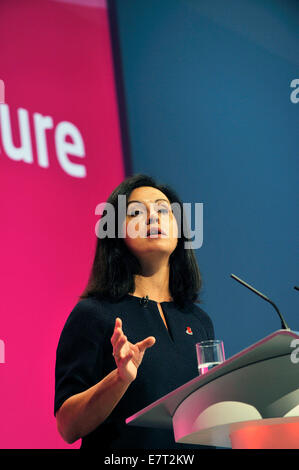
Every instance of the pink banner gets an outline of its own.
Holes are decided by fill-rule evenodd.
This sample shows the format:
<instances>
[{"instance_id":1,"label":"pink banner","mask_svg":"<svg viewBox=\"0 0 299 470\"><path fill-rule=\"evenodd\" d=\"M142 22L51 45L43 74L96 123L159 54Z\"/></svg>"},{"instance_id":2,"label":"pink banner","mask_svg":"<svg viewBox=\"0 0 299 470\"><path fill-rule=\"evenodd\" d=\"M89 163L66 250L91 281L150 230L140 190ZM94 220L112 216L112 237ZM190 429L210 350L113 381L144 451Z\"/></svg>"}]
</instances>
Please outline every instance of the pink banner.
<instances>
[{"instance_id":1,"label":"pink banner","mask_svg":"<svg viewBox=\"0 0 299 470\"><path fill-rule=\"evenodd\" d=\"M58 434L53 413L55 353L60 333L68 315L76 303L87 282L96 245L95 226L100 217L94 213L97 204L106 200L111 191L124 177L124 173L108 19L105 2L26 0L2 0L0 4L0 77L5 87L5 103L0 105L1 269L0 328L0 448L78 448L80 441L71 446L67 445Z\"/></svg>"}]
</instances>

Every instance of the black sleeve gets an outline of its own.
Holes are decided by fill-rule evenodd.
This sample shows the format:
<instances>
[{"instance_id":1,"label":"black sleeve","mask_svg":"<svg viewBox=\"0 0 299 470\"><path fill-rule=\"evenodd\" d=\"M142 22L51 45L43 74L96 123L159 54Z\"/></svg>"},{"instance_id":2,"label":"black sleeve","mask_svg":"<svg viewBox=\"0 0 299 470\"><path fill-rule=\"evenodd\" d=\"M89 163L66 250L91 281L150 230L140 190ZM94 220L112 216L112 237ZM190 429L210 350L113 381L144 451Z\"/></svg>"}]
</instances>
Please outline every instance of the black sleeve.
<instances>
[{"instance_id":1,"label":"black sleeve","mask_svg":"<svg viewBox=\"0 0 299 470\"><path fill-rule=\"evenodd\" d=\"M54 415L66 399L89 388L99 381L102 374L103 362L101 353L106 330L105 323L99 314L99 307L94 305L89 299L83 299L74 308L70 314L65 324L60 337L56 353L55 378L55 386Z\"/></svg>"},{"instance_id":2,"label":"black sleeve","mask_svg":"<svg viewBox=\"0 0 299 470\"><path fill-rule=\"evenodd\" d=\"M202 321L206 332L207 338L209 340L213 340L215 339L215 335L213 322L211 318L202 308L197 305L196 307L197 309L200 313L200 317Z\"/></svg>"},{"instance_id":3,"label":"black sleeve","mask_svg":"<svg viewBox=\"0 0 299 470\"><path fill-rule=\"evenodd\" d=\"M207 331L208 339L210 340L214 340L215 338L214 326L212 321L209 315L205 314L207 315Z\"/></svg>"}]
</instances>

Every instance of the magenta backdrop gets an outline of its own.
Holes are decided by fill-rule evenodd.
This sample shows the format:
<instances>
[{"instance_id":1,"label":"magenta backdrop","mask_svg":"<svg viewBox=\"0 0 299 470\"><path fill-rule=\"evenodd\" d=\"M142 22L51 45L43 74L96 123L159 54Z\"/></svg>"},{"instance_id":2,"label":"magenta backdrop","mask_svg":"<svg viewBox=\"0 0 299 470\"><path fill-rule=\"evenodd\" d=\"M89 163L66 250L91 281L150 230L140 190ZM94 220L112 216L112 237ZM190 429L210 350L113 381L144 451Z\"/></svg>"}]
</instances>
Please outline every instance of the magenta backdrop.
<instances>
[{"instance_id":1,"label":"magenta backdrop","mask_svg":"<svg viewBox=\"0 0 299 470\"><path fill-rule=\"evenodd\" d=\"M124 177L124 173L107 10L104 0L70 1L25 0L2 0L0 6L0 77L5 83L5 104L0 106L1 268L0 335L0 448L78 448L80 441L71 446L67 445L58 434L53 413L55 353L60 333L67 317L77 301L87 282L95 249L96 238L94 229L100 215L95 215L95 205L106 200L111 191Z\"/></svg>"}]
</instances>

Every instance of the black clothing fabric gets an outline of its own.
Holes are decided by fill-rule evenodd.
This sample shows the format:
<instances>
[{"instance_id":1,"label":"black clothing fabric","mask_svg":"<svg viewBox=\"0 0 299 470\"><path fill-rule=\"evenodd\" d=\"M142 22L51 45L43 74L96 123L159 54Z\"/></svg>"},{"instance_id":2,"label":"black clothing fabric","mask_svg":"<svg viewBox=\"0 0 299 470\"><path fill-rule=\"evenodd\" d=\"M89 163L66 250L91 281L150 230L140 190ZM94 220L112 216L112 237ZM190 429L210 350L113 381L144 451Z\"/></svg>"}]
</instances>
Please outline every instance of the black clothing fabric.
<instances>
[{"instance_id":1,"label":"black clothing fabric","mask_svg":"<svg viewBox=\"0 0 299 470\"><path fill-rule=\"evenodd\" d=\"M156 337L156 343L146 351L136 377L108 418L94 431L82 438L81 448L126 449L173 449L194 448L195 446L175 443L172 430L164 430L126 425L125 420L148 405L192 379L198 375L195 343L203 340L214 339L214 329L210 317L199 307L193 303L179 309L174 302L160 302L168 326L167 330L159 312L157 302L149 300L145 303L141 302L141 298L127 294L122 300L116 302L100 299L95 296L79 301L70 314L62 331L56 353L54 415L66 399L93 386L116 368L112 350L111 337L113 333L116 318L121 317L124 333L130 342L135 343L149 336Z\"/></svg>"}]
</instances>

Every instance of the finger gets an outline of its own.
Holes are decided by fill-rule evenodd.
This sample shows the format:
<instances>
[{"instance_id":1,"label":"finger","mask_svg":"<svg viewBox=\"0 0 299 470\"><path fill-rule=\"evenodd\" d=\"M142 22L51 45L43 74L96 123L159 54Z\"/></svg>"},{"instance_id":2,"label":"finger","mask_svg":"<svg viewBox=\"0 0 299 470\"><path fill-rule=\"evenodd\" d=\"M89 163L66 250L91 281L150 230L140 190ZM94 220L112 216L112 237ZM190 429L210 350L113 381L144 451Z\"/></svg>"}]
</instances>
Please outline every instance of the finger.
<instances>
[{"instance_id":1,"label":"finger","mask_svg":"<svg viewBox=\"0 0 299 470\"><path fill-rule=\"evenodd\" d=\"M119 328L117 328L114 332L111 338L111 342L113 346L114 346L119 339L122 335L123 333L121 329Z\"/></svg>"},{"instance_id":2,"label":"finger","mask_svg":"<svg viewBox=\"0 0 299 470\"><path fill-rule=\"evenodd\" d=\"M151 336L150 336L141 341L135 344L139 348L140 352L144 352L146 349L151 347L155 344L156 340L155 337Z\"/></svg>"},{"instance_id":3,"label":"finger","mask_svg":"<svg viewBox=\"0 0 299 470\"><path fill-rule=\"evenodd\" d=\"M122 321L118 316L115 321L114 330L115 331L119 329L122 330Z\"/></svg>"},{"instance_id":4,"label":"finger","mask_svg":"<svg viewBox=\"0 0 299 470\"><path fill-rule=\"evenodd\" d=\"M121 355L121 351L124 346L127 342L127 337L124 335L122 335L114 346L113 351L113 355L116 357L120 357Z\"/></svg>"},{"instance_id":5,"label":"finger","mask_svg":"<svg viewBox=\"0 0 299 470\"><path fill-rule=\"evenodd\" d=\"M115 321L115 325L113 334L111 338L111 342L113 343L117 341L119 337L123 332L122 331L122 322L120 318L118 316Z\"/></svg>"}]
</instances>

